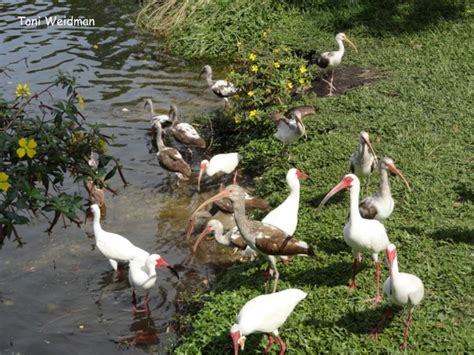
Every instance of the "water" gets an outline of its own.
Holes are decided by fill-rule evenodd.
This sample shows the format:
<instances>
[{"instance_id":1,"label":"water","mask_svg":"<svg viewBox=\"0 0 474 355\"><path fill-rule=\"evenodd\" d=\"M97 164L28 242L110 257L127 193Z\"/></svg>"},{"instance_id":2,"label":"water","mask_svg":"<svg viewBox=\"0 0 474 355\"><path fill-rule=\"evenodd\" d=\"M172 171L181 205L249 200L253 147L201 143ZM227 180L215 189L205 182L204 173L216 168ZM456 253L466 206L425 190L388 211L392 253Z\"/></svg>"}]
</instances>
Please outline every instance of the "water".
<instances>
[{"instance_id":1,"label":"water","mask_svg":"<svg viewBox=\"0 0 474 355\"><path fill-rule=\"evenodd\" d=\"M120 233L150 252L157 252L180 271L182 280L178 281L167 270L159 269L157 285L151 293L152 318L131 315L130 290L126 279L114 280L110 265L93 246L90 222L80 229L74 226L64 229L59 223L49 237L44 231L47 227L45 220L38 220L19 230L27 245L18 250L15 243L7 241L0 253L0 354L27 353L69 354L82 353L115 353L120 349L129 353L166 352L174 338L173 329L169 327L175 308L172 303L179 291L213 276L212 270L193 260L188 246L182 240L188 216L205 195L197 195L191 183L184 183L177 189L170 189L168 174L159 167L148 138L149 117L143 108L144 98L153 97L156 112L167 112L170 103L176 103L185 120L194 114L219 107L222 103L208 92L204 82L198 79L200 65L194 66L165 54L158 39L136 32L129 17L138 9L132 0L34 1L1 0L0 8L0 66L28 57L28 66L21 62L11 65L10 78L0 74L0 90L7 99L13 99L16 83L29 83L32 92L37 92L46 86L60 69L76 76L80 92L86 99L85 115L89 121L107 125L103 133L115 135L121 147L112 148L111 153L121 158L130 187L122 187L119 179L113 180L113 187L118 189L118 196L107 195L107 219L103 223L104 229ZM55 16L94 18L96 27L33 27L21 26L18 16L32 17ZM194 153L194 169L200 155Z\"/></svg>"}]
</instances>

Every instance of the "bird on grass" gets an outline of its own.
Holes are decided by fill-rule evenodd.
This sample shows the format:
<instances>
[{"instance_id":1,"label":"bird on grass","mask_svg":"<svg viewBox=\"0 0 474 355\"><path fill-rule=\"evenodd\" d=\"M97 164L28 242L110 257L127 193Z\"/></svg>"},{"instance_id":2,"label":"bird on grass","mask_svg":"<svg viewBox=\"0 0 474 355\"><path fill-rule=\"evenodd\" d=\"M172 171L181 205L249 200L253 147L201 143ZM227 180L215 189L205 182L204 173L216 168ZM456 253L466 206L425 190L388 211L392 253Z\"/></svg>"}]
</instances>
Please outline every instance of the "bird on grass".
<instances>
[{"instance_id":1,"label":"bird on grass","mask_svg":"<svg viewBox=\"0 0 474 355\"><path fill-rule=\"evenodd\" d=\"M285 144L289 144L294 142L304 135L306 135L306 130L303 121L303 117L316 114L315 110L313 106L299 106L291 109L284 114L280 112L273 112L269 114L269 118L275 123L277 127L277 131L274 135L274 137Z\"/></svg>"},{"instance_id":2,"label":"bird on grass","mask_svg":"<svg viewBox=\"0 0 474 355\"><path fill-rule=\"evenodd\" d=\"M367 178L365 188L366 191L368 188L370 176L373 171L378 164L378 160L375 152L372 146L369 138L369 134L365 131L361 131L359 134L359 143L357 151L353 153L349 161L350 165L350 169L351 173L355 174L359 179Z\"/></svg>"},{"instance_id":3,"label":"bird on grass","mask_svg":"<svg viewBox=\"0 0 474 355\"><path fill-rule=\"evenodd\" d=\"M285 322L299 302L306 298L307 293L299 289L288 289L282 291L270 294L257 296L246 303L242 308L236 318L236 323L230 328L230 335L232 339L234 351L234 355L238 355L239 349L244 350L246 337L253 333L263 333L267 334L269 340L264 353L269 353L274 342L273 336L275 336L280 345L280 350L279 354L282 355L286 352L287 348L279 333L279 329Z\"/></svg>"},{"instance_id":4,"label":"bird on grass","mask_svg":"<svg viewBox=\"0 0 474 355\"><path fill-rule=\"evenodd\" d=\"M343 41L345 41L351 45L357 52L357 48L351 40L343 33L338 33L335 38L338 49L335 51L324 52L317 58L316 63L318 66L326 72L331 71L331 77L330 81L323 79L329 86L329 92L328 96L333 96L333 93L336 89L333 84L334 80L334 72L336 67L340 65L343 56L345 52Z\"/></svg>"},{"instance_id":5,"label":"bird on grass","mask_svg":"<svg viewBox=\"0 0 474 355\"><path fill-rule=\"evenodd\" d=\"M401 351L402 350L406 349L408 337L414 309L422 300L424 296L424 286L422 281L415 275L407 273L399 272L397 258L397 252L394 244L389 244L386 249L386 253L390 270L390 275L386 280L384 284L384 293L388 299L390 304L394 304L403 307L408 306L408 317L406 321L403 342L400 346ZM387 319L391 317L392 313L392 309L390 305L386 311L384 316L380 323L371 331L370 335L377 336L383 328Z\"/></svg>"},{"instance_id":6,"label":"bird on grass","mask_svg":"<svg viewBox=\"0 0 474 355\"><path fill-rule=\"evenodd\" d=\"M200 76L205 75L206 82L209 88L215 95L224 99L225 109L229 106L228 98L233 95L237 93L237 88L233 84L228 82L225 80L212 80L212 68L208 65L204 65L200 73Z\"/></svg>"}]
</instances>

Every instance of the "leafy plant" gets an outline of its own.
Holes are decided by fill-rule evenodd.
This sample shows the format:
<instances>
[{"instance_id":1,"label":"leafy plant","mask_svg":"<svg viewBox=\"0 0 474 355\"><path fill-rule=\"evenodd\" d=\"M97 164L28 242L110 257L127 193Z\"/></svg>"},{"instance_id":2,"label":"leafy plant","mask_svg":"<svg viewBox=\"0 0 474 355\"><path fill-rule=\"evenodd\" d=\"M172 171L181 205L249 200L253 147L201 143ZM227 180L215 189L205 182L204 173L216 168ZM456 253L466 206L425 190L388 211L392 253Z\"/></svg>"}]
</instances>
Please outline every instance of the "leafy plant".
<instances>
[{"instance_id":1,"label":"leafy plant","mask_svg":"<svg viewBox=\"0 0 474 355\"><path fill-rule=\"evenodd\" d=\"M66 191L65 183L69 181L91 183L100 188L108 188L106 181L114 175L116 171L120 170L117 159L107 154L110 138L101 133L97 125L88 125L77 106L83 108L84 100L77 90L74 78L60 72L53 83L40 92L32 95L28 84L17 84L16 89L16 99L10 103L0 97L0 243L12 236L21 247L23 242L15 227L29 222L32 215L47 212L54 213L47 232L50 232L62 215L76 224L81 224L76 214L82 207L83 197L76 191L72 192ZM66 92L65 99L54 99L50 92L54 87ZM94 153L98 158L97 168L88 162ZM46 104L42 99L48 93L53 99L53 104Z\"/></svg>"}]
</instances>

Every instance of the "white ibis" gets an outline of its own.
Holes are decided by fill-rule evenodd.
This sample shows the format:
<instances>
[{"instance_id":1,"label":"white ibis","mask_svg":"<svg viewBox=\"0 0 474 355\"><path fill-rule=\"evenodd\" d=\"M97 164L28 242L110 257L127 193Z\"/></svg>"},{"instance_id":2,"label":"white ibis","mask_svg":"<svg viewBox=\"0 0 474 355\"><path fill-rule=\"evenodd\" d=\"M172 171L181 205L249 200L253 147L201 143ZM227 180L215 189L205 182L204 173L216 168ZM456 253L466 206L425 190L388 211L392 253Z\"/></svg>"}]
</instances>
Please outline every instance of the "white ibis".
<instances>
[{"instance_id":1,"label":"white ibis","mask_svg":"<svg viewBox=\"0 0 474 355\"><path fill-rule=\"evenodd\" d=\"M406 348L413 311L415 306L417 306L422 300L424 296L424 286L422 281L415 275L407 273L399 272L397 258L397 254L395 245L391 244L386 249L386 253L390 269L390 275L384 283L384 293L387 297L390 303L403 307L407 305L409 309L408 317L406 321L403 343L399 346L402 351ZM381 322L372 330L371 335L376 336L382 329L386 320L392 315L392 308L389 306Z\"/></svg>"},{"instance_id":2,"label":"white ibis","mask_svg":"<svg viewBox=\"0 0 474 355\"><path fill-rule=\"evenodd\" d=\"M384 227L382 223L376 220L371 220L362 218L358 208L359 204L360 182L356 175L352 174L344 175L342 180L327 194L318 207L318 211L334 194L346 188L350 190L350 214L349 221L345 226L343 230L345 243L351 247L354 259L353 264L353 273L352 282L349 288L356 288L355 280L357 268L357 264L361 253L370 252L376 265L376 296L373 302L379 302L382 298L380 294L380 264L378 258L378 254L386 248L390 243Z\"/></svg>"},{"instance_id":3,"label":"white ibis","mask_svg":"<svg viewBox=\"0 0 474 355\"><path fill-rule=\"evenodd\" d=\"M239 231L237 225L224 234L224 227L220 220L212 219L207 222L207 224L205 228L197 238L193 247L193 250L195 253L199 244L206 235L212 232L214 233L214 236L217 242L222 245L231 247L236 248L241 251L241 255L252 257L256 256L255 252L249 248L246 242L242 237Z\"/></svg>"},{"instance_id":4,"label":"white ibis","mask_svg":"<svg viewBox=\"0 0 474 355\"><path fill-rule=\"evenodd\" d=\"M209 160L202 160L200 164L200 170L198 180L198 190L200 190L200 183L203 173L205 172L207 176L211 177L217 174L229 174L235 171L233 182L234 184L236 183L237 173L236 169L239 163L240 157L238 153L227 153L223 154L218 154L214 156Z\"/></svg>"},{"instance_id":5,"label":"white ibis","mask_svg":"<svg viewBox=\"0 0 474 355\"><path fill-rule=\"evenodd\" d=\"M160 166L169 171L176 173L178 179L187 180L190 178L192 172L190 166L184 159L178 150L174 148L165 146L163 142L162 135L162 128L159 122L155 122L155 126L157 131L156 137L156 141L158 149L157 155Z\"/></svg>"},{"instance_id":6,"label":"white ibis","mask_svg":"<svg viewBox=\"0 0 474 355\"><path fill-rule=\"evenodd\" d=\"M394 207L394 201L391 194L388 174L388 170L401 178L405 184L409 191L411 191L410 185L401 172L396 167L392 159L386 157L379 162L380 180L379 190L371 196L367 197L360 202L359 209L361 216L368 219L374 219L382 221L389 217L393 211Z\"/></svg>"},{"instance_id":7,"label":"white ibis","mask_svg":"<svg viewBox=\"0 0 474 355\"><path fill-rule=\"evenodd\" d=\"M357 151L353 153L350 159L350 171L361 179L367 176L366 187L368 187L369 179L370 175L378 163L378 161L374 150L370 142L369 135L366 131L361 131L359 134L359 145Z\"/></svg>"},{"instance_id":8,"label":"white ibis","mask_svg":"<svg viewBox=\"0 0 474 355\"><path fill-rule=\"evenodd\" d=\"M201 148L205 148L206 144L203 138L201 138L199 134L196 130L191 124L183 122L178 123L177 107L174 105L172 105L174 114L171 116L172 122L172 126L171 130L176 140L186 145L192 145L197 146Z\"/></svg>"},{"instance_id":9,"label":"white ibis","mask_svg":"<svg viewBox=\"0 0 474 355\"><path fill-rule=\"evenodd\" d=\"M247 302L242 308L236 318L237 323L232 326L230 330L230 335L233 342L234 354L238 355L239 347L243 350L245 345L246 337L253 333L264 333L268 335L269 341L264 352L268 354L274 342L273 336L275 336L280 345L280 355L283 355L286 351L286 346L279 333L279 329L287 319L299 302L306 298L307 293L299 289L288 289L279 292L258 296Z\"/></svg>"},{"instance_id":10,"label":"white ibis","mask_svg":"<svg viewBox=\"0 0 474 355\"><path fill-rule=\"evenodd\" d=\"M291 109L283 115L282 113L278 112L274 112L269 115L270 119L274 121L277 127L277 131L274 135L275 138L284 143L292 143L298 140L301 136L306 135L306 130L302 119L306 116L316 114L315 110L313 106L300 106Z\"/></svg>"},{"instance_id":11,"label":"white ibis","mask_svg":"<svg viewBox=\"0 0 474 355\"><path fill-rule=\"evenodd\" d=\"M228 105L228 97L229 97L237 93L237 88L233 84L228 82L224 80L219 80L213 81L212 76L212 69L209 65L205 65L200 72L200 76L204 74L207 84L209 88L215 95L224 99L225 107L226 109Z\"/></svg>"},{"instance_id":12,"label":"white ibis","mask_svg":"<svg viewBox=\"0 0 474 355\"><path fill-rule=\"evenodd\" d=\"M141 288L145 290L144 304L146 308L146 312L150 314L149 305L149 290L156 284L156 268L163 267L170 269L179 280L179 275L159 254L149 254L143 250L141 252L133 255L129 262L129 282L132 287L132 305L134 314L137 311L136 304L137 306L135 288Z\"/></svg>"},{"instance_id":13,"label":"white ibis","mask_svg":"<svg viewBox=\"0 0 474 355\"><path fill-rule=\"evenodd\" d=\"M146 108L148 107L150 111L150 122L152 129L156 129L155 128L154 122L159 122L163 128L168 128L166 127L172 126L171 125L173 121L173 115L177 114L174 110L176 106L172 105L170 106L170 110L168 115L164 114L158 115L155 114L152 100L150 99L145 99L145 102L144 107Z\"/></svg>"},{"instance_id":14,"label":"white ibis","mask_svg":"<svg viewBox=\"0 0 474 355\"><path fill-rule=\"evenodd\" d=\"M108 232L103 230L100 223L100 207L96 204L90 205L90 210L93 215L93 227L96 245L99 250L109 261L116 272L117 270L118 262L128 262L133 257L137 255L147 256L148 253L132 244L128 239L118 234Z\"/></svg>"},{"instance_id":15,"label":"white ibis","mask_svg":"<svg viewBox=\"0 0 474 355\"><path fill-rule=\"evenodd\" d=\"M314 249L307 243L296 239L290 236L280 229L265 223L248 219L245 213L245 193L244 189L237 185L230 185L220 192L202 203L195 211L191 217L188 232L192 228L194 217L197 211L206 205L214 201L225 197L229 198L232 202L234 210L234 217L239 230L243 238L252 249L261 254L267 259L275 277L273 292L275 292L278 284L279 274L277 269L275 256L281 255L285 256L298 255L303 255L314 256Z\"/></svg>"},{"instance_id":16,"label":"white ibis","mask_svg":"<svg viewBox=\"0 0 474 355\"><path fill-rule=\"evenodd\" d=\"M331 71L331 78L330 82L324 81L329 84L330 90L328 96L332 96L335 89L333 84L334 78L334 71L336 67L340 65L343 56L345 51L343 41L345 41L351 45L357 52L357 49L353 42L343 33L338 33L335 38L338 49L335 51L324 52L317 58L316 63L319 67L325 71Z\"/></svg>"}]
</instances>

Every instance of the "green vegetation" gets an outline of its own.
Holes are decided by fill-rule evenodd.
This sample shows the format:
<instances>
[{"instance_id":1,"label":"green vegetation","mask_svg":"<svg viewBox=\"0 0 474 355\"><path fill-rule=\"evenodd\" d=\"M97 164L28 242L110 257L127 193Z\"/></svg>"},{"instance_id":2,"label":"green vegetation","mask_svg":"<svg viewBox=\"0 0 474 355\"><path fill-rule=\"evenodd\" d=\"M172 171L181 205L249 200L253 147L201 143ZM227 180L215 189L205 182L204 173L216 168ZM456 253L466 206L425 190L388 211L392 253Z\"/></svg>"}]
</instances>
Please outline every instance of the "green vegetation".
<instances>
[{"instance_id":1,"label":"green vegetation","mask_svg":"<svg viewBox=\"0 0 474 355\"><path fill-rule=\"evenodd\" d=\"M32 214L36 215L48 212L54 214L47 231L51 230L62 216L77 224L81 223L77 216L77 211L82 209L83 197L76 191L69 189L70 182L88 182L100 188L107 188L106 180L113 176L119 167L116 158L107 154L107 148L110 138L101 134L98 125L87 125L80 111L85 102L75 87L75 78L60 73L53 83L40 92L32 95L28 84L17 84L16 89L16 100L9 102L0 98L0 246L6 238L12 238L21 246L24 242L14 226L29 223ZM54 99L50 90L65 91L65 99ZM89 161L92 153L96 154L98 162L97 167L90 166ZM52 104L48 102L46 93L53 99ZM1 68L5 76L9 66Z\"/></svg>"},{"instance_id":2,"label":"green vegetation","mask_svg":"<svg viewBox=\"0 0 474 355\"><path fill-rule=\"evenodd\" d=\"M315 209L322 198L348 170L348 157L356 149L358 132L363 129L369 132L378 156L391 156L410 182L414 190L410 194L398 179L391 180L396 205L394 213L385 223L390 240L398 246L400 271L414 273L423 280L426 288L424 301L415 311L408 349L419 353L436 352L464 353L474 350L472 331L473 306L472 247L474 232L472 221L474 213L473 153L472 60L472 11L464 1L277 1L216 0L196 10L169 38L170 48L187 58L209 57L224 60L239 59L230 77L237 79L249 74L249 48L259 48L263 31L272 36L267 54L258 51L258 61L271 60L273 48L289 47L291 56L299 50L331 50L334 46L334 35L341 30L351 37L359 48L359 53L348 50L343 64L384 72L385 78L371 85L357 88L332 98L321 98L310 92L290 100L283 98L284 104L256 102L262 112L259 120L238 124L230 124L236 115L247 118L249 99L234 102L235 108L244 111L213 116L214 138L219 149L238 149L243 156L246 175L256 177L252 182L260 195L269 199L274 206L283 201L287 193L284 177L288 168L296 166L314 179L302 184L299 222L296 237L312 243L317 249L318 259L296 257L289 266L280 266L280 289L298 287L310 293L280 330L290 353L374 353L399 351L406 314L400 311L376 340L368 336L368 332L382 318L385 302L374 307L369 300L375 291L374 268L370 256L366 256L357 278L358 286L354 291L347 288L351 273L351 253L341 237L347 213L348 193L340 194L317 215ZM232 267L224 272L219 280L203 298L203 308L193 315L193 329L174 351L180 354L219 354L232 349L228 331L241 307L251 298L266 291L262 274L265 264L260 261ZM308 137L289 147L289 157L282 154L282 145L271 136L273 129L265 120L265 114L275 108L303 104L315 105L318 114L305 120ZM262 353L267 337L256 334L247 338L246 353ZM376 191L378 173L371 180L371 191ZM263 84L257 80L248 80L247 85ZM381 271L383 280L389 275L386 269ZM296 56L291 65L299 65Z\"/></svg>"}]
</instances>

